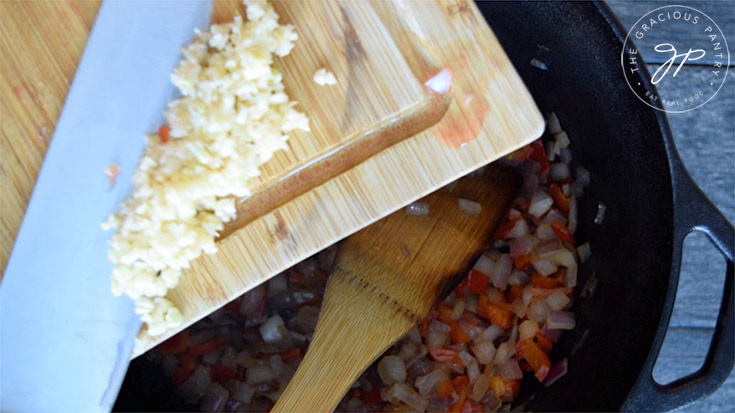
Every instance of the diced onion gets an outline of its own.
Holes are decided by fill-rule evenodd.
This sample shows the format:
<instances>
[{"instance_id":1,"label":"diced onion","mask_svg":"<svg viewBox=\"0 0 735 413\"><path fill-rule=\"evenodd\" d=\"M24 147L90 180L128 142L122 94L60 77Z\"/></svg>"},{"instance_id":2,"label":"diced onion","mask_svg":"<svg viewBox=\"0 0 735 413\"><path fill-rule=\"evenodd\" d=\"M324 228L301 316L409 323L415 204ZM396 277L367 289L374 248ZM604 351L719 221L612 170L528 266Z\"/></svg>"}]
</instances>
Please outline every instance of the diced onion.
<instances>
[{"instance_id":1,"label":"diced onion","mask_svg":"<svg viewBox=\"0 0 735 413\"><path fill-rule=\"evenodd\" d=\"M467 365L467 373L469 381L473 385L480 375L480 370L478 365L477 362L473 362Z\"/></svg>"},{"instance_id":2,"label":"diced onion","mask_svg":"<svg viewBox=\"0 0 735 413\"><path fill-rule=\"evenodd\" d=\"M430 210L428 204L423 202L415 202L406 206L405 211L407 215L421 216L425 216L429 214Z\"/></svg>"},{"instance_id":3,"label":"diced onion","mask_svg":"<svg viewBox=\"0 0 735 413\"><path fill-rule=\"evenodd\" d=\"M594 223L598 225L602 225L603 222L605 217L606 209L607 209L606 205L601 202L598 202L598 207L596 215L594 221Z\"/></svg>"},{"instance_id":4,"label":"diced onion","mask_svg":"<svg viewBox=\"0 0 735 413\"><path fill-rule=\"evenodd\" d=\"M558 238L541 241L536 244L535 249L536 254L540 257L548 257L557 253L564 250L564 246Z\"/></svg>"},{"instance_id":5,"label":"diced onion","mask_svg":"<svg viewBox=\"0 0 735 413\"><path fill-rule=\"evenodd\" d=\"M564 286L567 288L572 288L576 286L577 284L577 280L578 270L577 266L572 266L574 267L568 267L564 278Z\"/></svg>"},{"instance_id":6,"label":"diced onion","mask_svg":"<svg viewBox=\"0 0 735 413\"><path fill-rule=\"evenodd\" d=\"M222 410L229 397L229 392L218 383L214 383L210 385L200 403L200 411L207 412L217 412Z\"/></svg>"},{"instance_id":7,"label":"diced onion","mask_svg":"<svg viewBox=\"0 0 735 413\"><path fill-rule=\"evenodd\" d=\"M569 200L569 218L567 227L570 233L573 234L576 232L578 221L578 210L577 199L576 195L572 195Z\"/></svg>"},{"instance_id":8,"label":"diced onion","mask_svg":"<svg viewBox=\"0 0 735 413\"><path fill-rule=\"evenodd\" d=\"M417 393L409 386L404 383L396 383L390 387L386 393L386 397L390 400L395 400L404 403L413 409L420 411L425 411L428 405L428 401Z\"/></svg>"},{"instance_id":9,"label":"diced onion","mask_svg":"<svg viewBox=\"0 0 735 413\"><path fill-rule=\"evenodd\" d=\"M236 399L248 405L251 402L254 395L254 389L249 385L245 383L239 382L238 383L236 391L232 393L232 398Z\"/></svg>"},{"instance_id":10,"label":"diced onion","mask_svg":"<svg viewBox=\"0 0 735 413\"><path fill-rule=\"evenodd\" d=\"M384 384L389 385L395 383L404 382L406 379L406 368L403 359L397 356L391 356L389 355L382 358L378 364L378 373Z\"/></svg>"},{"instance_id":11,"label":"diced onion","mask_svg":"<svg viewBox=\"0 0 735 413\"><path fill-rule=\"evenodd\" d=\"M494 286L502 290L506 288L513 266L513 262L508 254L503 254L500 259L497 263L494 269L493 275L491 276L491 280Z\"/></svg>"},{"instance_id":12,"label":"diced onion","mask_svg":"<svg viewBox=\"0 0 735 413\"><path fill-rule=\"evenodd\" d=\"M571 162L573 158L571 151L567 148L564 148L559 151L559 157L561 162L567 163L567 164Z\"/></svg>"},{"instance_id":13,"label":"diced onion","mask_svg":"<svg viewBox=\"0 0 735 413\"><path fill-rule=\"evenodd\" d=\"M494 270L495 264L489 257L483 254L478 259L473 267L473 269L482 273L489 276L489 275L493 274Z\"/></svg>"},{"instance_id":14,"label":"diced onion","mask_svg":"<svg viewBox=\"0 0 735 413\"><path fill-rule=\"evenodd\" d=\"M553 135L563 131L561 127L560 122L555 112L551 112L547 114L546 120L548 132Z\"/></svg>"},{"instance_id":15,"label":"diced onion","mask_svg":"<svg viewBox=\"0 0 735 413\"><path fill-rule=\"evenodd\" d=\"M495 354L494 364L502 364L506 362L511 359L511 358L515 353L515 342L510 340L500 344Z\"/></svg>"},{"instance_id":16,"label":"diced onion","mask_svg":"<svg viewBox=\"0 0 735 413\"><path fill-rule=\"evenodd\" d=\"M485 342L492 342L504 332L503 328L500 327L494 324L492 324L484 330L474 341L478 343Z\"/></svg>"},{"instance_id":17,"label":"diced onion","mask_svg":"<svg viewBox=\"0 0 735 413\"><path fill-rule=\"evenodd\" d=\"M591 248L589 242L587 242L577 247L577 251L581 263L584 263L590 258L591 254Z\"/></svg>"},{"instance_id":18,"label":"diced onion","mask_svg":"<svg viewBox=\"0 0 735 413\"><path fill-rule=\"evenodd\" d=\"M276 314L270 318L261 326L260 325L259 331L264 342L269 344L274 343L280 342L286 336L287 332L283 320L280 315Z\"/></svg>"},{"instance_id":19,"label":"diced onion","mask_svg":"<svg viewBox=\"0 0 735 413\"><path fill-rule=\"evenodd\" d=\"M287 290L288 286L287 285L287 279L284 272L272 278L268 282L268 294L271 296Z\"/></svg>"},{"instance_id":20,"label":"diced onion","mask_svg":"<svg viewBox=\"0 0 735 413\"><path fill-rule=\"evenodd\" d=\"M544 327L541 331L541 333L548 337L550 339L555 343L559 340L564 330L556 329L550 329L546 326L544 326Z\"/></svg>"},{"instance_id":21,"label":"diced onion","mask_svg":"<svg viewBox=\"0 0 735 413\"><path fill-rule=\"evenodd\" d=\"M528 223L523 219L518 219L512 229L508 233L506 237L512 239L526 236L530 234Z\"/></svg>"},{"instance_id":22,"label":"diced onion","mask_svg":"<svg viewBox=\"0 0 735 413\"><path fill-rule=\"evenodd\" d=\"M262 284L245 293L242 297L242 300L240 308L240 313L245 316L250 316L254 317L258 312L261 306L264 296L266 292L266 286Z\"/></svg>"},{"instance_id":23,"label":"diced onion","mask_svg":"<svg viewBox=\"0 0 735 413\"><path fill-rule=\"evenodd\" d=\"M211 382L209 374L205 368L199 365L192 376L185 381L176 389L176 393L183 398L188 403L197 403L206 389L210 386Z\"/></svg>"},{"instance_id":24,"label":"diced onion","mask_svg":"<svg viewBox=\"0 0 735 413\"><path fill-rule=\"evenodd\" d=\"M483 364L489 364L491 363L496 352L496 349L492 341L483 341L485 342L478 343L472 346L471 350L479 362Z\"/></svg>"},{"instance_id":25,"label":"diced onion","mask_svg":"<svg viewBox=\"0 0 735 413\"><path fill-rule=\"evenodd\" d=\"M567 133L564 131L560 132L552 135L558 148L562 149L568 147L570 143L571 143Z\"/></svg>"},{"instance_id":26,"label":"diced onion","mask_svg":"<svg viewBox=\"0 0 735 413\"><path fill-rule=\"evenodd\" d=\"M255 385L268 382L276 379L276 376L271 367L266 365L256 366L246 369L246 379L247 383L251 385Z\"/></svg>"},{"instance_id":27,"label":"diced onion","mask_svg":"<svg viewBox=\"0 0 735 413\"><path fill-rule=\"evenodd\" d=\"M566 307L570 300L568 296L558 289L557 289L546 298L546 302L549 308L553 311L557 311L561 310Z\"/></svg>"},{"instance_id":28,"label":"diced onion","mask_svg":"<svg viewBox=\"0 0 735 413\"><path fill-rule=\"evenodd\" d=\"M587 281L583 287L580 293L580 298L589 298L593 296L597 288L599 281L596 276L596 273L593 273L591 277Z\"/></svg>"},{"instance_id":29,"label":"diced onion","mask_svg":"<svg viewBox=\"0 0 735 413\"><path fill-rule=\"evenodd\" d=\"M575 321L574 313L565 311L550 311L546 320L546 324L549 329L553 329L570 330L574 328L576 324Z\"/></svg>"},{"instance_id":30,"label":"diced onion","mask_svg":"<svg viewBox=\"0 0 735 413\"><path fill-rule=\"evenodd\" d=\"M519 341L523 341L534 336L539 330L538 322L534 320L524 320L519 326Z\"/></svg>"},{"instance_id":31,"label":"diced onion","mask_svg":"<svg viewBox=\"0 0 735 413\"><path fill-rule=\"evenodd\" d=\"M527 310L527 304L525 304L522 298L518 298L512 302L508 307L517 317L521 318L525 317Z\"/></svg>"},{"instance_id":32,"label":"diced onion","mask_svg":"<svg viewBox=\"0 0 735 413\"><path fill-rule=\"evenodd\" d=\"M530 253L532 248L533 243L531 238L527 236L516 238L511 240L509 245L510 249L510 256L513 258L519 257L519 256Z\"/></svg>"},{"instance_id":33,"label":"diced onion","mask_svg":"<svg viewBox=\"0 0 735 413\"><path fill-rule=\"evenodd\" d=\"M475 215L481 212L482 207L479 203L462 198L457 199L459 209L463 212L469 215Z\"/></svg>"},{"instance_id":34,"label":"diced onion","mask_svg":"<svg viewBox=\"0 0 735 413\"><path fill-rule=\"evenodd\" d=\"M536 238L539 240L553 239L557 237L555 233L549 223L540 223L536 230Z\"/></svg>"},{"instance_id":35,"label":"diced onion","mask_svg":"<svg viewBox=\"0 0 735 413\"><path fill-rule=\"evenodd\" d=\"M545 214L549 210L553 204L553 199L545 192L541 190L537 190L531 199L528 211L533 217L538 218Z\"/></svg>"},{"instance_id":36,"label":"diced onion","mask_svg":"<svg viewBox=\"0 0 735 413\"><path fill-rule=\"evenodd\" d=\"M567 223L567 217L563 213L553 207L539 222L542 223L550 224L555 221L559 221L566 225Z\"/></svg>"},{"instance_id":37,"label":"diced onion","mask_svg":"<svg viewBox=\"0 0 735 413\"><path fill-rule=\"evenodd\" d=\"M537 175L533 173L522 174L522 186L519 192L520 195L524 197L531 197L539 187L539 179Z\"/></svg>"},{"instance_id":38,"label":"diced onion","mask_svg":"<svg viewBox=\"0 0 735 413\"><path fill-rule=\"evenodd\" d=\"M532 258L531 262L533 266L540 275L546 276L550 275L556 272L558 268L554 263L549 260L545 259L541 259L537 257Z\"/></svg>"},{"instance_id":39,"label":"diced onion","mask_svg":"<svg viewBox=\"0 0 735 413\"><path fill-rule=\"evenodd\" d=\"M549 69L546 63L536 58L532 58L530 61L530 65L537 68L537 69L544 70L544 71Z\"/></svg>"},{"instance_id":40,"label":"diced onion","mask_svg":"<svg viewBox=\"0 0 735 413\"><path fill-rule=\"evenodd\" d=\"M512 285L527 285L530 279L529 275L522 271L514 271L509 278L509 284Z\"/></svg>"},{"instance_id":41,"label":"diced onion","mask_svg":"<svg viewBox=\"0 0 735 413\"><path fill-rule=\"evenodd\" d=\"M583 187L587 187L590 183L591 181L590 174L589 170L588 170L582 166L578 166L576 169L575 175L575 179L577 183L578 183Z\"/></svg>"},{"instance_id":42,"label":"diced onion","mask_svg":"<svg viewBox=\"0 0 735 413\"><path fill-rule=\"evenodd\" d=\"M544 300L534 300L529 306L526 316L531 320L534 320L538 322L542 322L545 321L550 311L549 307Z\"/></svg>"},{"instance_id":43,"label":"diced onion","mask_svg":"<svg viewBox=\"0 0 735 413\"><path fill-rule=\"evenodd\" d=\"M483 399L489 388L489 381L484 374L478 377L473 386L471 396L470 394L471 399L477 402L481 401Z\"/></svg>"},{"instance_id":44,"label":"diced onion","mask_svg":"<svg viewBox=\"0 0 735 413\"><path fill-rule=\"evenodd\" d=\"M459 357L465 365L468 365L476 361L474 357L468 352L465 350L463 350L459 352Z\"/></svg>"},{"instance_id":45,"label":"diced onion","mask_svg":"<svg viewBox=\"0 0 735 413\"><path fill-rule=\"evenodd\" d=\"M567 373L568 369L568 361L566 357L558 361L558 362L551 366L543 382L546 387L550 386Z\"/></svg>"},{"instance_id":46,"label":"diced onion","mask_svg":"<svg viewBox=\"0 0 735 413\"><path fill-rule=\"evenodd\" d=\"M507 381L520 379L523 377L523 373L520 368L517 361L512 359L502 364L496 364L496 371L503 379Z\"/></svg>"},{"instance_id":47,"label":"diced onion","mask_svg":"<svg viewBox=\"0 0 735 413\"><path fill-rule=\"evenodd\" d=\"M568 164L564 163L554 163L550 165L550 177L552 181L557 182L565 179L570 177L571 175Z\"/></svg>"},{"instance_id":48,"label":"diced onion","mask_svg":"<svg viewBox=\"0 0 735 413\"><path fill-rule=\"evenodd\" d=\"M415 385L420 394L426 397L433 393L437 390L439 381L445 380L449 377L447 373L444 369L435 369L429 374L417 377Z\"/></svg>"}]
</instances>

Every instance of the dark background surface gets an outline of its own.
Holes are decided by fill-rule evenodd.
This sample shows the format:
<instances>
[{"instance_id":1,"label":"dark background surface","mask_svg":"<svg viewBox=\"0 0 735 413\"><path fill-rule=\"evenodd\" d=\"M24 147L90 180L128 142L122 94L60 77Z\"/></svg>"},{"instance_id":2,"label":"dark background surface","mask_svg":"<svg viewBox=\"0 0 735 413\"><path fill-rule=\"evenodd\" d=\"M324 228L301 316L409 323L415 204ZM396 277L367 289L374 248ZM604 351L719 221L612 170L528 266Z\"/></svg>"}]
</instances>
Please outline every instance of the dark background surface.
<instances>
[{"instance_id":1,"label":"dark background surface","mask_svg":"<svg viewBox=\"0 0 735 413\"><path fill-rule=\"evenodd\" d=\"M697 370L702 365L710 340L720 303L725 271L724 260L703 234L695 233L686 238L680 284L668 334L654 370L654 379L663 384ZM722 88L712 100L700 108L684 113L667 115L678 151L694 180L731 223L735 222L735 83L734 74L731 69ZM612 0L606 2L627 30L649 11L666 5L679 4L695 8L710 16L720 27L729 43L732 67L735 44L735 0L705 1L624 1ZM719 390L707 398L680 409L687 412L712 411L735 411L735 371ZM704 58L698 65L690 64L681 69L694 72L694 78L707 75L709 61ZM676 86L686 90L686 86L663 82L658 85L662 96L671 96L677 93ZM678 33L664 33L659 31L658 38L648 36L643 40L657 44L665 39L675 39ZM654 58L647 58L649 71L654 72L662 62Z\"/></svg>"}]
</instances>

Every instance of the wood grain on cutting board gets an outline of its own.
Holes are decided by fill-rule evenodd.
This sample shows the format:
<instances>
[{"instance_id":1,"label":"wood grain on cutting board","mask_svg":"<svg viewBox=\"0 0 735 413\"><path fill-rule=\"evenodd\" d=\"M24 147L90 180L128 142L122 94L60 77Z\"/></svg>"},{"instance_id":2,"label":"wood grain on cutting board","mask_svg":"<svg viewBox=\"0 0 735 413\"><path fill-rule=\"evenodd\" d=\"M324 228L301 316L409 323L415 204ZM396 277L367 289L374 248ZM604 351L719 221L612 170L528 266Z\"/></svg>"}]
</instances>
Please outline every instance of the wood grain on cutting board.
<instances>
[{"instance_id":1,"label":"wood grain on cutting board","mask_svg":"<svg viewBox=\"0 0 735 413\"><path fill-rule=\"evenodd\" d=\"M284 21L293 23L301 36L292 54L277 62L290 96L301 103L300 108L311 117L312 133L294 133L289 142L290 150L278 154L264 167L253 197L238 206L250 223L218 241L219 253L196 260L169 296L181 310L188 325L278 272L436 188L540 136L544 124L532 100L473 3L464 1L400 2L284 2L275 4ZM2 121L2 186L12 188L12 202L3 201L2 265L4 269L48 141L39 139L39 120L43 120L49 138L72 76L58 76L74 70L96 9L90 2L2 3L3 33L3 66L2 93L3 116L11 122ZM425 86L426 81L444 69L452 73L452 88L446 93L436 93ZM214 22L228 21L242 7L236 2L215 2ZM310 78L320 66L335 72L339 84L320 88ZM278 194L298 195L305 186L308 191L267 214L268 209L279 203ZM314 161L332 151L343 157L337 162ZM383 146L417 133L368 159L363 159ZM57 104L49 111L38 96L47 96ZM299 176L303 164L317 169ZM346 171L316 188L325 177ZM166 335L147 341L146 348L163 339ZM43 81L44 89L27 88ZM257 197L272 187L271 196Z\"/></svg>"}]
</instances>

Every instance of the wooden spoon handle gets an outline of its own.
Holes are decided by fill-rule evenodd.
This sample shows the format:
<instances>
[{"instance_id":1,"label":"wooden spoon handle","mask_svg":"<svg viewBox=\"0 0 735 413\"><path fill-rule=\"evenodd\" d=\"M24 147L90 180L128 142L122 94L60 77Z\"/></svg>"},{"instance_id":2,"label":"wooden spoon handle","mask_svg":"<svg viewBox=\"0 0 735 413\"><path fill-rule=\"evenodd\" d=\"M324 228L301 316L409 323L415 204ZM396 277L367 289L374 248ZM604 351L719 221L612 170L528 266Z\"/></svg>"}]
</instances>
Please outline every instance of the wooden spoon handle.
<instances>
[{"instance_id":1,"label":"wooden spoon handle","mask_svg":"<svg viewBox=\"0 0 735 413\"><path fill-rule=\"evenodd\" d=\"M517 185L515 174L503 168L492 166L481 173L459 180L451 189L442 189L420 200L431 209L427 216L409 216L403 211L399 211L349 237L342 246L336 258L336 267L328 282L318 324L313 339L299 368L274 408L278 412L317 412L333 410L358 376L380 355L426 316L449 282L456 274L461 276L486 246L492 231L503 217ZM459 208L458 199L471 200L483 207L470 215Z\"/></svg>"},{"instance_id":2,"label":"wooden spoon handle","mask_svg":"<svg viewBox=\"0 0 735 413\"><path fill-rule=\"evenodd\" d=\"M272 412L325 412L334 410L351 385L367 367L391 345L410 330L418 320L389 297L378 291L368 282L338 265L328 282L320 318L311 344L295 375L274 407ZM355 317L355 303L359 303L362 317ZM386 301L395 307L395 312L385 311ZM362 332L357 338L354 332Z\"/></svg>"}]
</instances>

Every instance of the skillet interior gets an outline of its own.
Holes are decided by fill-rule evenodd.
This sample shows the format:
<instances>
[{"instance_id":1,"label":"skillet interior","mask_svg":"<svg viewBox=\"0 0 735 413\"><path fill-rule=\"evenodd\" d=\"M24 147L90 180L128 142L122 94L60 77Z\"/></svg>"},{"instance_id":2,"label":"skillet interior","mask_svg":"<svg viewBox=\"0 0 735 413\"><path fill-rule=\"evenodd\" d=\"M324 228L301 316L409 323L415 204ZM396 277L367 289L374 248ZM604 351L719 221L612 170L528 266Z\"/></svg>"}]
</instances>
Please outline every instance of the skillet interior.
<instances>
[{"instance_id":1,"label":"skillet interior","mask_svg":"<svg viewBox=\"0 0 735 413\"><path fill-rule=\"evenodd\" d=\"M569 373L552 387L528 386L524 397L535 391L536 395L527 406L527 410L619 410L638 376L651 347L665 304L672 258L673 212L672 189L664 136L653 109L640 102L628 88L620 66L621 43L596 4L588 2L480 2L478 5L542 110L556 112L571 140L575 161L590 169L592 181L580 206L580 224L576 238L591 242L593 255L580 271L580 288L594 271L600 281L595 296L587 299L576 298L577 328L563 339L556 350L558 356L567 355L586 329L591 330L580 350L569 359ZM607 206L607 213L602 226L593 224L598 200ZM535 57L544 62L548 69L542 71L528 63Z\"/></svg>"},{"instance_id":2,"label":"skillet interior","mask_svg":"<svg viewBox=\"0 0 735 413\"><path fill-rule=\"evenodd\" d=\"M580 225L577 236L582 242L590 240L594 256L581 268L580 288L594 271L601 282L593 298L576 299L577 328L562 339L552 359L567 355L586 329L590 331L581 349L569 359L569 372L552 387L545 388L530 381L523 386L521 401L536 393L527 410L619 410L639 374L654 338L666 299L672 256L673 211L671 181L664 138L655 114L632 94L624 80L619 62L622 45L595 4L584 2L479 2L480 8L542 110L556 112L572 141L575 161L591 170L592 182L580 207ZM116 405L116 410L179 410L184 408L172 394L171 384L142 357L132 363ZM598 200L609 208L602 226L593 224ZM534 56L547 64L548 70L540 70L528 64Z\"/></svg>"}]
</instances>

